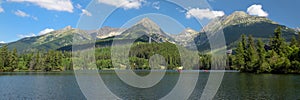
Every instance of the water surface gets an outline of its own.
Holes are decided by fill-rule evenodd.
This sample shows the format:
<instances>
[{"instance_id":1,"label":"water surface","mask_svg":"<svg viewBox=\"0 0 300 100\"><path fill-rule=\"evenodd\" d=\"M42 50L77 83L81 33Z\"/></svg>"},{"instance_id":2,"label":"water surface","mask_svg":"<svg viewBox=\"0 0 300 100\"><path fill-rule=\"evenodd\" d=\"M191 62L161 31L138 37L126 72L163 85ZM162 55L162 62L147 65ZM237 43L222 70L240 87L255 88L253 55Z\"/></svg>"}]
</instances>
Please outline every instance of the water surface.
<instances>
[{"instance_id":1,"label":"water surface","mask_svg":"<svg viewBox=\"0 0 300 100\"><path fill-rule=\"evenodd\" d=\"M48 99L71 100L81 100L86 98L81 91L72 72L57 72L55 73L0 73L0 99ZM295 75L291 74L287 75L261 74L257 74L239 73L232 72L228 73L225 73L222 83L214 99L218 100L221 99L300 99L300 75ZM143 89L132 87L126 84L119 79L117 75L112 72L101 72L101 77L104 81L109 89L116 95L122 99L158 99L165 96L167 94L173 89L178 80L179 73L173 72L168 72L162 80L158 84L151 88ZM206 83L209 73L200 72L197 85L194 91L189 99L198 99L202 95L202 91Z\"/></svg>"}]
</instances>

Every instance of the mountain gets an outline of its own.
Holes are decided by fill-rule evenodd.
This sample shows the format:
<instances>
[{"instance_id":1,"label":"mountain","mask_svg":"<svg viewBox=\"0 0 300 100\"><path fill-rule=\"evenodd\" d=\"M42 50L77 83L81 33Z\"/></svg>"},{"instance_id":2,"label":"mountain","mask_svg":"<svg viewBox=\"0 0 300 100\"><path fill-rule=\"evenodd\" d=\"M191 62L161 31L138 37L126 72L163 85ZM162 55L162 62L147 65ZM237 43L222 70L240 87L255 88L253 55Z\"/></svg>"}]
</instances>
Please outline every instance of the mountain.
<instances>
[{"instance_id":1,"label":"mountain","mask_svg":"<svg viewBox=\"0 0 300 100\"><path fill-rule=\"evenodd\" d=\"M72 45L73 41L73 36L78 32L84 32L93 35L95 34L98 40L99 39L104 39L118 35L120 35L124 29L115 28L107 27L100 28L99 30L85 31L73 28L70 26L68 26L64 28L63 29L54 31L46 34L32 37L29 37L23 38L17 41L13 42L7 44L9 49L17 48L18 50L18 52L23 52L41 50L53 50L58 49L63 47Z\"/></svg>"},{"instance_id":2,"label":"mountain","mask_svg":"<svg viewBox=\"0 0 300 100\"><path fill-rule=\"evenodd\" d=\"M114 28L106 26L107 27L103 27L97 31L97 38L100 39L104 39L110 37L116 36L121 34L121 33L125 31L125 29Z\"/></svg>"},{"instance_id":3,"label":"mountain","mask_svg":"<svg viewBox=\"0 0 300 100\"><path fill-rule=\"evenodd\" d=\"M4 43L0 43L0 48L3 44L4 46Z\"/></svg>"},{"instance_id":4,"label":"mountain","mask_svg":"<svg viewBox=\"0 0 300 100\"><path fill-rule=\"evenodd\" d=\"M192 41L193 41L194 38L199 35L199 32L196 31L190 28L188 28L184 30L179 34L173 35L171 36L176 40L176 44L177 43L180 45L186 46L188 47L192 45L190 44L188 44Z\"/></svg>"},{"instance_id":5,"label":"mountain","mask_svg":"<svg viewBox=\"0 0 300 100\"><path fill-rule=\"evenodd\" d=\"M154 22L151 19L147 18L143 18L143 19L134 25L123 32L120 37L124 39L138 39L146 41L148 41L150 36L152 38L151 40L158 42L163 42L172 41L172 39L169 35L162 31L162 29Z\"/></svg>"},{"instance_id":6,"label":"mountain","mask_svg":"<svg viewBox=\"0 0 300 100\"><path fill-rule=\"evenodd\" d=\"M65 46L72 44L73 38L73 34L77 32L75 31L79 31L78 30L73 28L69 26L66 27L60 30L55 31L42 35L31 37L27 37L14 42L8 43L8 48L13 49L13 48L17 48L19 52L23 52L35 50L44 50L55 49L60 47Z\"/></svg>"},{"instance_id":7,"label":"mountain","mask_svg":"<svg viewBox=\"0 0 300 100\"><path fill-rule=\"evenodd\" d=\"M253 16L247 14L247 13L241 11L237 11L232 14L228 16L224 16L217 18L213 20L206 26L203 29L194 39L199 49L208 49L209 45L208 40L206 34L207 32L211 32L213 33L218 31L221 29L223 29L227 47L232 48L236 46L237 42L242 34L249 35L251 35L256 39L260 38L266 42L269 42L267 41L272 35L273 37L274 30L280 25L283 29L283 37L288 41L290 41L292 37L296 35L295 30L279 24L265 17Z\"/></svg>"},{"instance_id":8,"label":"mountain","mask_svg":"<svg viewBox=\"0 0 300 100\"><path fill-rule=\"evenodd\" d=\"M95 44L97 48L98 47L104 47L111 46L114 41L122 41L118 43L127 43L132 41L133 40L136 42L149 42L150 38L148 37L151 37L151 41L159 43L166 42L173 42L174 40L172 37L164 32L163 31L155 22L148 18L144 18L138 22L131 27L127 29L121 29L117 28L105 27L102 28L97 31L97 36L98 38ZM58 49L59 50L64 50L68 51L72 50L72 46L70 44L69 46L65 46Z\"/></svg>"},{"instance_id":9,"label":"mountain","mask_svg":"<svg viewBox=\"0 0 300 100\"><path fill-rule=\"evenodd\" d=\"M300 32L300 28L298 27L299 28L295 28L296 33L297 32Z\"/></svg>"},{"instance_id":10,"label":"mountain","mask_svg":"<svg viewBox=\"0 0 300 100\"><path fill-rule=\"evenodd\" d=\"M148 18L145 18L135 24L131 27L127 29L114 28L110 27L103 27L98 30L90 31L84 31L77 29L72 28L69 26L63 29L51 32L43 35L32 37L28 37L8 44L9 49L16 48L20 51L24 52L32 50L47 50L52 49L67 50L71 50L72 48L73 35L77 32L84 32L97 36L96 47L110 46L112 42L116 39L119 41L134 40L142 42L149 42L151 36L151 41L158 42L158 43L165 42L178 43L183 46L188 47L192 46L191 43L194 42L197 46L199 50L209 50L210 46L209 41L206 35L207 32L216 32L223 29L227 47L232 48L236 46L237 42L242 34L251 35L256 39L261 38L266 42L273 34L275 29L279 26L283 27L283 36L286 40L290 41L292 37L297 35L295 30L279 24L265 17L253 16L241 11L238 11L228 16L224 16L214 19L209 23L199 32L196 31L190 28L183 30L180 34L176 35L170 35L164 32L155 22Z\"/></svg>"}]
</instances>

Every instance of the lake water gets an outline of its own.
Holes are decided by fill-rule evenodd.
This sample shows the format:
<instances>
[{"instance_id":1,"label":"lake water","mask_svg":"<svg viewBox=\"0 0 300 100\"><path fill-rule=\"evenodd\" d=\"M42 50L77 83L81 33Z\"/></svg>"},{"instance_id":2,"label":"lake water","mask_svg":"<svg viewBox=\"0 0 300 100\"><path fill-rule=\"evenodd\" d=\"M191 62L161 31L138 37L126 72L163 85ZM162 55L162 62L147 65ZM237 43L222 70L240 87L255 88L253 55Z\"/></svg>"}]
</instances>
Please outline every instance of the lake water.
<instances>
[{"instance_id":1,"label":"lake water","mask_svg":"<svg viewBox=\"0 0 300 100\"><path fill-rule=\"evenodd\" d=\"M82 92L81 92L74 75L72 72L62 72L58 73L0 73L0 99L43 99L68 100L79 100L86 99ZM285 75L263 74L232 73L225 73L222 83L214 99L218 100L221 99L279 99L300 99L300 75ZM116 74L109 72L101 72L101 77L107 85L110 90L121 99L158 99L165 96L167 94L173 89L179 77L179 73L170 72L166 74L162 81L153 87L145 89L143 89L132 87L124 83L120 80ZM206 84L207 77L209 76L209 73L205 73L201 72L199 75L199 79L195 89L189 99L193 100L200 98L203 89Z\"/></svg>"}]
</instances>

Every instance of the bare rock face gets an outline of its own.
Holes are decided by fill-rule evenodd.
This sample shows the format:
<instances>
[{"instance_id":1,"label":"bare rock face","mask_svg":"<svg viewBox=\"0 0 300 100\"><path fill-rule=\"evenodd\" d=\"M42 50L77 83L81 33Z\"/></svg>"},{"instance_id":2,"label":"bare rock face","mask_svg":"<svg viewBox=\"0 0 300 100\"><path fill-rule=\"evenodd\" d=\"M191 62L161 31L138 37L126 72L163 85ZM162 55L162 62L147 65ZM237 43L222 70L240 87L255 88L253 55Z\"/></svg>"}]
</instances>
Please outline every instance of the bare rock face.
<instances>
[{"instance_id":1,"label":"bare rock face","mask_svg":"<svg viewBox=\"0 0 300 100\"><path fill-rule=\"evenodd\" d=\"M125 29L114 28L106 26L107 27L101 27L103 28L99 29L97 33L97 37L98 39L102 39L106 38L120 35Z\"/></svg>"}]
</instances>

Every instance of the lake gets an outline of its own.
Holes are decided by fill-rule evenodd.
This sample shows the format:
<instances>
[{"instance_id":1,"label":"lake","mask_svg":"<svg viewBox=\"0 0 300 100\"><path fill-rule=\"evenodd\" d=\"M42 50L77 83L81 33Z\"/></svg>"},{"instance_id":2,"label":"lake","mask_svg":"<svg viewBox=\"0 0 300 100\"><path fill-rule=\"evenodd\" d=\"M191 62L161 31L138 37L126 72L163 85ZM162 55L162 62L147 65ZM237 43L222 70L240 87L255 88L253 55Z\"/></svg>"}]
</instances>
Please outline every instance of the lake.
<instances>
[{"instance_id":1,"label":"lake","mask_svg":"<svg viewBox=\"0 0 300 100\"><path fill-rule=\"evenodd\" d=\"M28 72L24 73L0 73L0 99L41 99L74 100L79 100L86 99L79 87L77 83L73 72L32 73ZM260 74L237 73L235 72L226 72L224 76L222 83L217 93L214 98L215 100L224 99L300 99L300 75L286 74L288 75ZM163 78L161 82L150 88L146 88L144 89L132 87L128 85L121 81L115 73L111 72L100 72L101 77L104 81L104 82L111 91L113 93L117 96L122 99L158 99L163 97L171 91L174 87L177 81L178 81L179 73L172 72L168 72ZM198 81L195 89L189 99L193 100L201 97L203 88L206 84L207 78L208 80L209 73L200 72Z\"/></svg>"}]
</instances>

